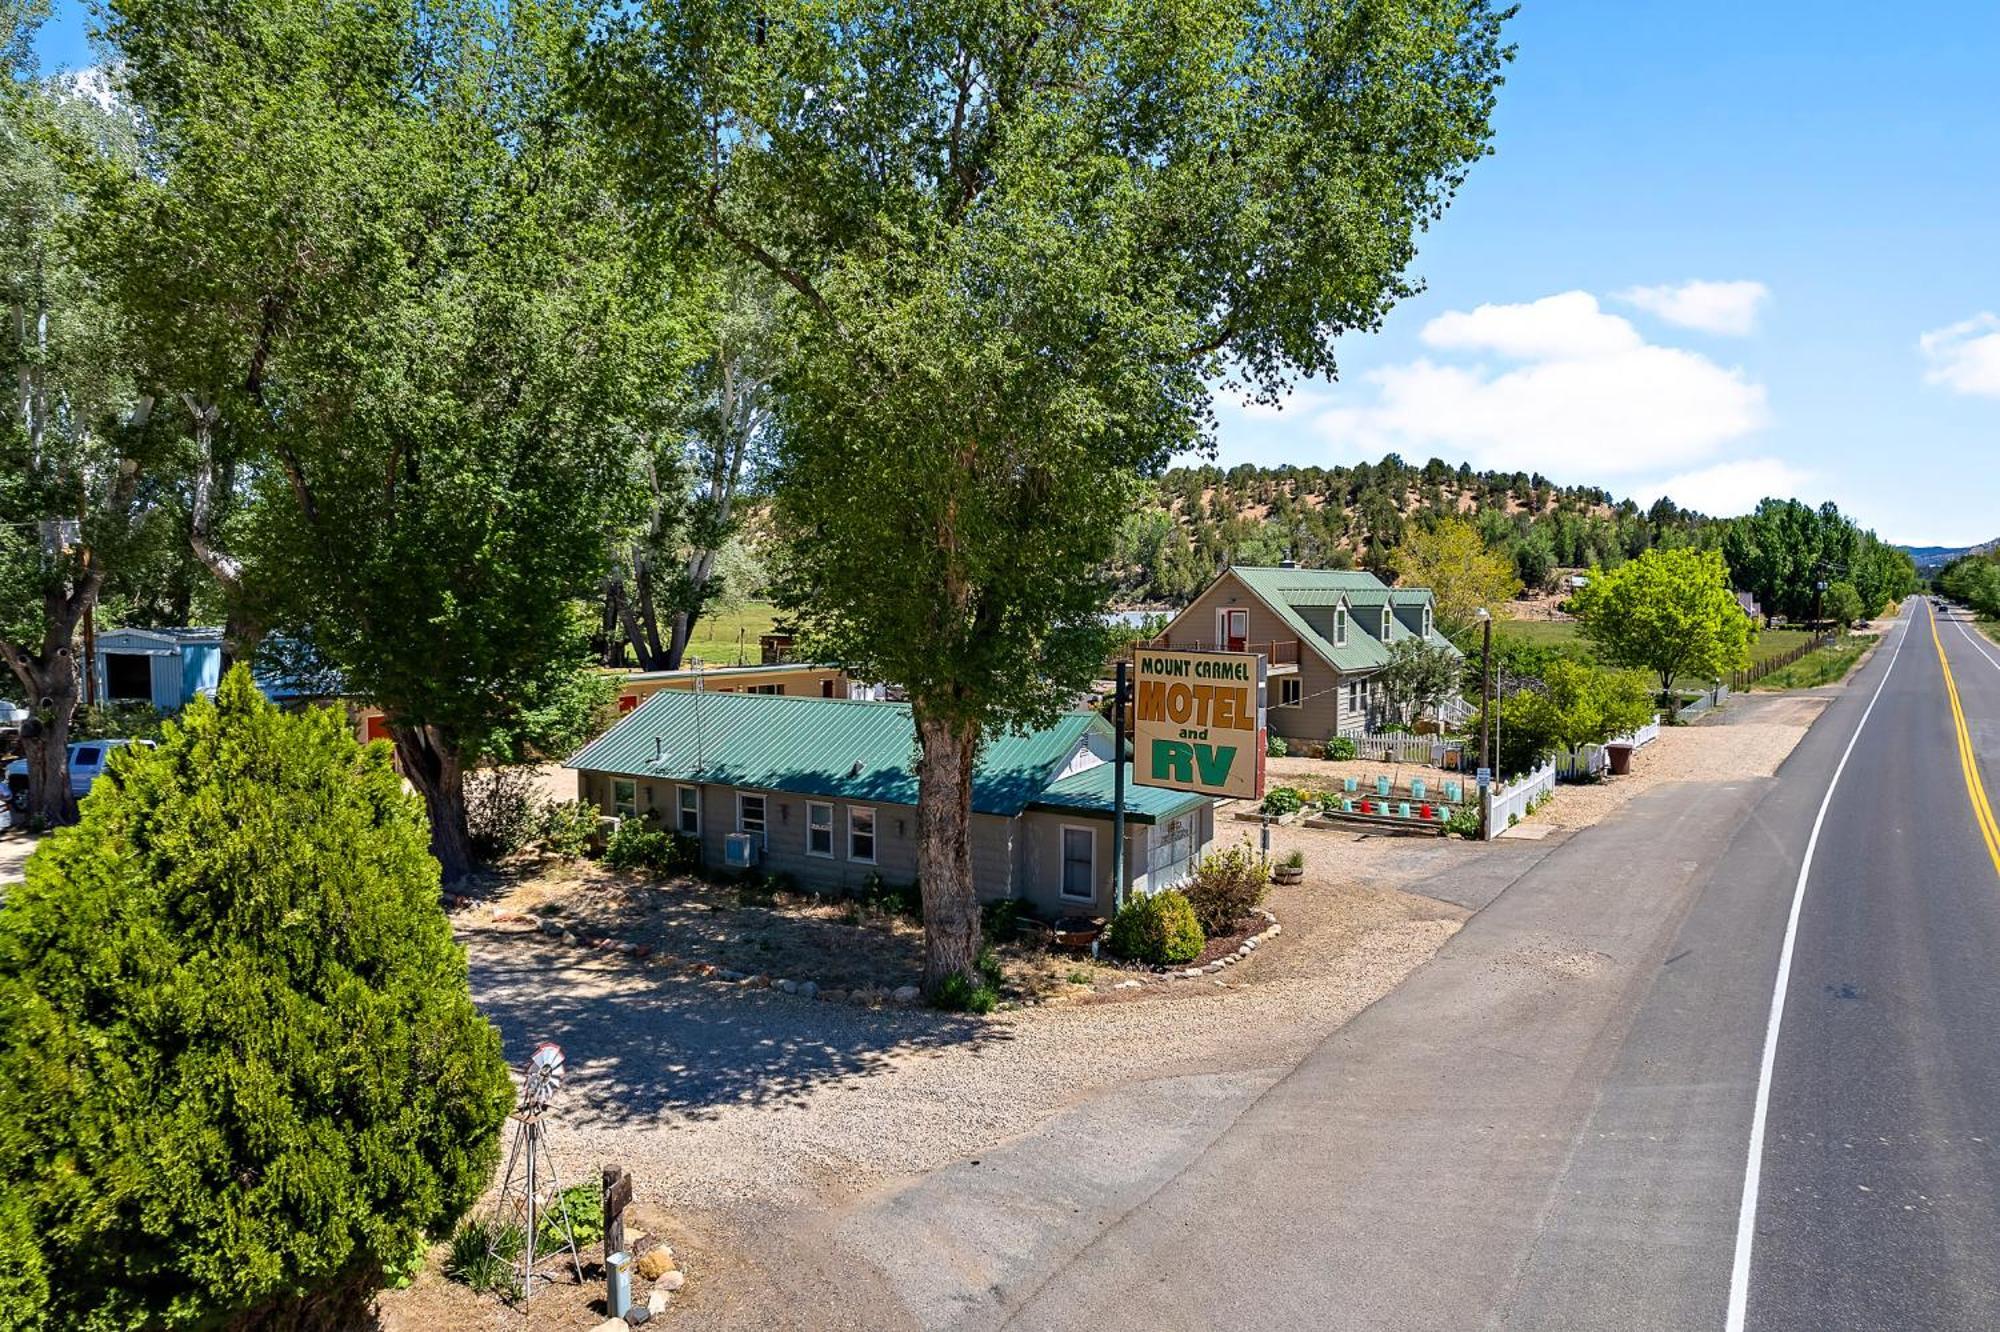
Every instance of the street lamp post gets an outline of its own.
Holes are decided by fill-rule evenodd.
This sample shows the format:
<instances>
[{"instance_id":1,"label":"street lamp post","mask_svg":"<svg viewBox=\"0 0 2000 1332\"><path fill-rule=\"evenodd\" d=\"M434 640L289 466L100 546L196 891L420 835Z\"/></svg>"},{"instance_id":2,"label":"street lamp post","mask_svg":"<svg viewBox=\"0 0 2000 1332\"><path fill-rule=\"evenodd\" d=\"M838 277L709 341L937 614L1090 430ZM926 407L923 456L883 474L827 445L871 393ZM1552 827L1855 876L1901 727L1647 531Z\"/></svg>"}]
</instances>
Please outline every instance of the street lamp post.
<instances>
[{"instance_id":1,"label":"street lamp post","mask_svg":"<svg viewBox=\"0 0 2000 1332\"><path fill-rule=\"evenodd\" d=\"M1483 677L1482 694L1480 749L1480 767L1491 770L1493 755L1489 746L1489 737L1492 720L1494 682L1492 652L1492 617L1482 606L1475 612L1482 625L1482 671Z\"/></svg>"}]
</instances>

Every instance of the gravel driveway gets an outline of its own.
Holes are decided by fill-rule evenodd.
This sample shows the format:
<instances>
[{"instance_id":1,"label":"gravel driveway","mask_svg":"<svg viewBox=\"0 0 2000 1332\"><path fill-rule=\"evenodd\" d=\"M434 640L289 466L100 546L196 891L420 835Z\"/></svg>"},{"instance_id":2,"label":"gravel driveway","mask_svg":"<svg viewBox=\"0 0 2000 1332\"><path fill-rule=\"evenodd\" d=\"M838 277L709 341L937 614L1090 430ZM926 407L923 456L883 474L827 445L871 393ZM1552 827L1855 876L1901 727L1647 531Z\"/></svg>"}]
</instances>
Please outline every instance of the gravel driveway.
<instances>
[{"instance_id":1,"label":"gravel driveway","mask_svg":"<svg viewBox=\"0 0 2000 1332\"><path fill-rule=\"evenodd\" d=\"M23 880L26 861L38 841L24 833L11 833L0 833L0 886Z\"/></svg>"}]
</instances>

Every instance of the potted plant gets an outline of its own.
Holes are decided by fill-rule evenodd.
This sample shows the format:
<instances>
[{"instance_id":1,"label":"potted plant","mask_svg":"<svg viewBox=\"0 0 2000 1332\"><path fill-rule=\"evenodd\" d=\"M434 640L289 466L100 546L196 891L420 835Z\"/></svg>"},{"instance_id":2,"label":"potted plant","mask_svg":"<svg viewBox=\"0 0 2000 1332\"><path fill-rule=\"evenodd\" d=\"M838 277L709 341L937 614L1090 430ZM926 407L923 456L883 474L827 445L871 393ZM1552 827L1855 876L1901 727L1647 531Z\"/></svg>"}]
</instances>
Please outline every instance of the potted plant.
<instances>
[{"instance_id":1,"label":"potted plant","mask_svg":"<svg viewBox=\"0 0 2000 1332\"><path fill-rule=\"evenodd\" d=\"M1277 861L1272 869L1272 878L1275 883L1283 885L1296 885L1302 881L1305 865L1305 857L1302 850L1294 849Z\"/></svg>"}]
</instances>

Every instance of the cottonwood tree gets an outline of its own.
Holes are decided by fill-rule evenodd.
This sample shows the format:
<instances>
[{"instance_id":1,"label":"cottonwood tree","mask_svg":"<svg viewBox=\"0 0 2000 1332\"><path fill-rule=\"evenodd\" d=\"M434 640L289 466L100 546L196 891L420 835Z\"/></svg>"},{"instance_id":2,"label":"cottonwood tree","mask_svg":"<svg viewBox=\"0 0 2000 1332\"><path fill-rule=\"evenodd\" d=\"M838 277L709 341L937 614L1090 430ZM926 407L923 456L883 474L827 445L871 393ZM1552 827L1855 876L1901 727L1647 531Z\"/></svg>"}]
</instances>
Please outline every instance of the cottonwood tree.
<instances>
[{"instance_id":1,"label":"cottonwood tree","mask_svg":"<svg viewBox=\"0 0 2000 1332\"><path fill-rule=\"evenodd\" d=\"M1683 676L1706 682L1747 665L1751 626L1729 587L1727 566L1720 552L1683 548L1652 550L1610 572L1593 570L1589 583L1572 601L1586 637L1596 643L1606 663L1652 671L1671 710L1678 711L1679 699L1673 684Z\"/></svg>"},{"instance_id":2,"label":"cottonwood tree","mask_svg":"<svg viewBox=\"0 0 2000 1332\"><path fill-rule=\"evenodd\" d=\"M10 63L0 79L0 286L5 325L0 341L8 392L0 417L0 654L34 720L23 736L33 818L45 823L68 823L77 813L68 780L67 746L87 664L79 660L78 633L111 580L143 540L147 517L160 497L146 466L157 458L146 428L151 404L132 389L121 322L81 244L94 202L82 185L101 160L131 156L131 125L76 84L36 79L26 66L34 17L12 8L0 49Z\"/></svg>"},{"instance_id":3,"label":"cottonwood tree","mask_svg":"<svg viewBox=\"0 0 2000 1332\"><path fill-rule=\"evenodd\" d=\"M773 413L774 315L769 275L735 260L710 279L703 323L704 354L690 371L685 429L644 449L639 460L648 502L644 522L617 547L607 588L607 611L643 670L677 670L683 663L693 629L723 593L723 556L743 530L745 489L755 487L768 461Z\"/></svg>"},{"instance_id":4,"label":"cottonwood tree","mask_svg":"<svg viewBox=\"0 0 2000 1332\"><path fill-rule=\"evenodd\" d=\"M1490 550L1474 524L1455 519L1441 522L1427 531L1413 531L1393 555L1400 585L1431 589L1438 626L1450 635L1458 635L1470 626L1478 608L1496 612L1522 589L1512 561Z\"/></svg>"},{"instance_id":5,"label":"cottonwood tree","mask_svg":"<svg viewBox=\"0 0 2000 1332\"><path fill-rule=\"evenodd\" d=\"M1051 718L1101 669L1106 572L1134 479L1206 439L1212 381L1270 400L1299 372L1332 374L1335 336L1374 324L1414 284L1405 275L1419 230L1435 219L1485 144L1503 50L1500 11L1480 0L1223 4L1220 0L821 4L798 0L641 1L613 17L591 62L590 102L624 164L633 200L659 223L728 246L784 286L773 519L784 540L779 597L810 642L864 675L901 685L914 708L927 989L973 969L980 941L968 842L973 767L985 736Z\"/></svg>"},{"instance_id":6,"label":"cottonwood tree","mask_svg":"<svg viewBox=\"0 0 2000 1332\"><path fill-rule=\"evenodd\" d=\"M631 440L658 433L682 367L661 282L636 283L629 232L556 79L584 13L560 0L374 6L352 1L217 6L198 0L115 0L108 28L156 136L138 242L155 258L153 298L128 294L152 349L162 397L182 404L195 453L237 510L228 550L211 542L211 568L250 592L254 621L311 643L355 695L384 708L404 773L426 799L434 852L449 882L469 869L464 773L581 668L586 638L573 603L601 586L607 528L625 519Z\"/></svg>"},{"instance_id":7,"label":"cottonwood tree","mask_svg":"<svg viewBox=\"0 0 2000 1332\"><path fill-rule=\"evenodd\" d=\"M1388 647L1388 661L1377 676L1386 706L1405 724L1412 724L1426 713L1440 707L1456 692L1462 673L1462 662L1459 654L1444 645L1413 637L1397 639Z\"/></svg>"}]
</instances>

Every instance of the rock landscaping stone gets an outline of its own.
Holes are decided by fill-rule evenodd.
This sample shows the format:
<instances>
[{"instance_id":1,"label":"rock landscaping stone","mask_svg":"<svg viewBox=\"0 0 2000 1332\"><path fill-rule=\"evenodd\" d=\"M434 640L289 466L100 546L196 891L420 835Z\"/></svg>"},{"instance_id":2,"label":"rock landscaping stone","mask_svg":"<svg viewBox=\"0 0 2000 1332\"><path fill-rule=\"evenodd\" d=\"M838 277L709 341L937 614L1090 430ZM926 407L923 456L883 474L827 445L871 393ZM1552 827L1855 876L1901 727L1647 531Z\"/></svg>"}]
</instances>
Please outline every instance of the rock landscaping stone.
<instances>
[{"instance_id":1,"label":"rock landscaping stone","mask_svg":"<svg viewBox=\"0 0 2000 1332\"><path fill-rule=\"evenodd\" d=\"M593 1327L592 1332L628 1332L629 1325L624 1319L613 1317Z\"/></svg>"},{"instance_id":2,"label":"rock landscaping stone","mask_svg":"<svg viewBox=\"0 0 2000 1332\"><path fill-rule=\"evenodd\" d=\"M647 1306L635 1305L630 1308L625 1316L626 1323L633 1327L641 1326L651 1321L652 1315L650 1310Z\"/></svg>"},{"instance_id":3,"label":"rock landscaping stone","mask_svg":"<svg viewBox=\"0 0 2000 1332\"><path fill-rule=\"evenodd\" d=\"M772 987L788 994L796 994L799 988L797 982L787 979L781 979L772 983Z\"/></svg>"},{"instance_id":4,"label":"rock landscaping stone","mask_svg":"<svg viewBox=\"0 0 2000 1332\"><path fill-rule=\"evenodd\" d=\"M640 1256L636 1264L637 1271L645 1279L658 1282L676 1270L675 1263L671 1249L666 1246L660 1246ZM669 1285L668 1289L675 1289Z\"/></svg>"},{"instance_id":5,"label":"rock landscaping stone","mask_svg":"<svg viewBox=\"0 0 2000 1332\"><path fill-rule=\"evenodd\" d=\"M767 987L772 983L767 975L760 973L746 977L741 983L749 988L762 988Z\"/></svg>"},{"instance_id":6,"label":"rock landscaping stone","mask_svg":"<svg viewBox=\"0 0 2000 1332\"><path fill-rule=\"evenodd\" d=\"M843 1002L849 999L849 992L841 989L831 989L818 992L817 997L821 1001L833 1003Z\"/></svg>"},{"instance_id":7,"label":"rock landscaping stone","mask_svg":"<svg viewBox=\"0 0 2000 1332\"><path fill-rule=\"evenodd\" d=\"M564 934L564 928L559 921L549 920L540 920L537 927L542 934L554 937Z\"/></svg>"},{"instance_id":8,"label":"rock landscaping stone","mask_svg":"<svg viewBox=\"0 0 2000 1332\"><path fill-rule=\"evenodd\" d=\"M809 1000L815 999L818 994L818 987L816 983L811 981L807 981L798 985L797 992L800 996Z\"/></svg>"},{"instance_id":9,"label":"rock landscaping stone","mask_svg":"<svg viewBox=\"0 0 2000 1332\"><path fill-rule=\"evenodd\" d=\"M670 1297L666 1290L656 1287L649 1295L646 1307L654 1318L665 1314Z\"/></svg>"},{"instance_id":10,"label":"rock landscaping stone","mask_svg":"<svg viewBox=\"0 0 2000 1332\"><path fill-rule=\"evenodd\" d=\"M894 990L892 997L897 1004L911 1004L916 1002L920 996L920 990L915 985L905 985Z\"/></svg>"},{"instance_id":11,"label":"rock landscaping stone","mask_svg":"<svg viewBox=\"0 0 2000 1332\"><path fill-rule=\"evenodd\" d=\"M669 1292L677 1292L682 1289L685 1283L685 1273L679 1269L674 1269L666 1272L659 1278L657 1284L659 1288Z\"/></svg>"}]
</instances>

